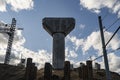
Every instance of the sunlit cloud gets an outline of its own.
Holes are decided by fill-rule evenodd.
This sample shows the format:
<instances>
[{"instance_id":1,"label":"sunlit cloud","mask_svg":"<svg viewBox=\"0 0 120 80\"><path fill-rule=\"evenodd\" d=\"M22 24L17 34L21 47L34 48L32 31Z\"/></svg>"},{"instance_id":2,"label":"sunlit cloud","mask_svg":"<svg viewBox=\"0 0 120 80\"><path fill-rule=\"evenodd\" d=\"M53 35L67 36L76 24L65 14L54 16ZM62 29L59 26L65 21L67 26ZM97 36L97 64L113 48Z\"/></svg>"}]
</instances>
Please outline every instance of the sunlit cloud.
<instances>
[{"instance_id":1,"label":"sunlit cloud","mask_svg":"<svg viewBox=\"0 0 120 80\"><path fill-rule=\"evenodd\" d=\"M0 11L3 12L7 11L7 5L10 5L11 10L16 11L24 10L28 10L32 9L34 5L34 1L32 0L0 0Z\"/></svg>"},{"instance_id":2,"label":"sunlit cloud","mask_svg":"<svg viewBox=\"0 0 120 80\"><path fill-rule=\"evenodd\" d=\"M74 48L75 47L79 49L83 49L82 50L84 57L88 51L89 53L89 51L92 47L94 51L97 51L97 56L103 55L102 50L101 40L100 35L100 31L93 31L92 33L85 38L84 39L80 39L75 36L71 36L69 35L67 39L69 39L68 41L72 42L74 44ZM119 70L120 66L120 63L118 62L120 58L119 56L118 56L114 53L110 53L109 52L108 57L110 68L110 70L116 72L120 73L120 68ZM115 50L120 47L120 39L117 33L116 36L113 37L113 38L107 46L107 50ZM108 41L113 34L112 32L107 32L107 31L103 34L105 34L105 42L109 42ZM96 62L100 63L102 68L106 68L104 66L104 60L99 62L97 60ZM92 60L96 58L97 57L93 55L92 58ZM79 62L78 62L74 65L78 66L77 63L79 64ZM78 41L79 43L76 42Z\"/></svg>"},{"instance_id":3,"label":"sunlit cloud","mask_svg":"<svg viewBox=\"0 0 120 80\"><path fill-rule=\"evenodd\" d=\"M110 12L111 11L113 13L119 14L118 15L119 18L120 16L119 12L120 14L120 1L118 0L80 0L80 4L85 8L89 10L98 14L99 13L100 13L102 8L108 8Z\"/></svg>"}]
</instances>

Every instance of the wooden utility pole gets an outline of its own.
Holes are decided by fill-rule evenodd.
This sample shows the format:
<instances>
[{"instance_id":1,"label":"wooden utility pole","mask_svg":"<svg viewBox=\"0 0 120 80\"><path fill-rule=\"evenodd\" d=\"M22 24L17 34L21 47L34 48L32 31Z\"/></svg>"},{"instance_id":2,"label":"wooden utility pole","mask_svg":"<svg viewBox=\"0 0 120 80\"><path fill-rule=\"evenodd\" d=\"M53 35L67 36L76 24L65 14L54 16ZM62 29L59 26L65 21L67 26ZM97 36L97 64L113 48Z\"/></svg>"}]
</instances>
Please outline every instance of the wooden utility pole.
<instances>
[{"instance_id":1,"label":"wooden utility pole","mask_svg":"<svg viewBox=\"0 0 120 80\"><path fill-rule=\"evenodd\" d=\"M110 74L108 61L106 48L105 41L104 37L103 28L101 17L100 15L98 18L100 30L101 38L103 51L104 63L105 64L106 76L107 80L111 80L111 78Z\"/></svg>"}]
</instances>

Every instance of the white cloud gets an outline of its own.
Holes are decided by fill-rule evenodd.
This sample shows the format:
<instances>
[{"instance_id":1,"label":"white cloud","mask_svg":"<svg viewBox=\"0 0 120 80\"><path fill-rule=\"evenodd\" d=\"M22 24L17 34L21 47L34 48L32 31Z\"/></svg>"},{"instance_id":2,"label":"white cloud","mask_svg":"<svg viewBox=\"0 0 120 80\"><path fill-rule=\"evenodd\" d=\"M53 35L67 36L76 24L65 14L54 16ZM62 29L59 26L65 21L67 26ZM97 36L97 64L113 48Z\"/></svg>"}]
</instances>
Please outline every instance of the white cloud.
<instances>
[{"instance_id":1,"label":"white cloud","mask_svg":"<svg viewBox=\"0 0 120 80\"><path fill-rule=\"evenodd\" d=\"M23 50L17 50L17 52L20 52L24 57L28 58L32 58L33 60L33 62L37 63L38 67L39 68L43 68L46 61L47 62L51 62L49 63L53 62L51 60L51 54L47 52L47 51L43 49L38 51L39 52L35 52L23 47L20 48Z\"/></svg>"},{"instance_id":2,"label":"white cloud","mask_svg":"<svg viewBox=\"0 0 120 80\"><path fill-rule=\"evenodd\" d=\"M76 52L72 50L71 52L70 50L70 56L74 58L78 56Z\"/></svg>"},{"instance_id":3,"label":"white cloud","mask_svg":"<svg viewBox=\"0 0 120 80\"><path fill-rule=\"evenodd\" d=\"M82 48L83 52L84 55L85 53L86 52L92 48L97 51L98 51L99 55L98 53L97 56L102 55L102 48L100 35L100 31L95 31L93 32L88 36L86 37L88 38L83 39L78 39L77 37L73 36L68 36L67 40L68 38L69 40L67 41L71 41L74 45L74 46L78 48L78 47ZM120 73L120 65L119 60L120 62L120 57L118 56L114 53L110 53L109 55L108 53L109 66L111 71L115 72ZM109 50L115 50L120 47L120 37L119 39L118 35L114 36L113 38L107 46L107 50L111 49ZM114 33L108 32L107 31L104 33L105 37L105 42L107 42L113 34ZM104 60L99 62L97 61L95 61L101 64L101 68L105 68L104 65ZM73 60L73 62L75 66L79 66L79 63L81 62L77 62ZM95 59L95 56L92 56L92 59ZM80 41L80 43L76 43L76 41ZM82 40L82 43L81 41Z\"/></svg>"},{"instance_id":4,"label":"white cloud","mask_svg":"<svg viewBox=\"0 0 120 80\"><path fill-rule=\"evenodd\" d=\"M80 26L80 29L84 29L85 27L85 25L84 24L80 24L79 28Z\"/></svg>"},{"instance_id":5,"label":"white cloud","mask_svg":"<svg viewBox=\"0 0 120 80\"><path fill-rule=\"evenodd\" d=\"M99 54L97 55L102 55L102 49L100 36L100 32L98 31L94 32L93 32L86 38L85 43L84 45L83 43L83 52L88 51L91 47L95 50L97 50ZM108 57L110 70L116 72L120 73L120 69L118 68L120 68L120 64L119 63L120 57L115 54L116 53L110 53L112 54L108 54ZM107 50L111 49L112 50L116 50L119 46L120 48L120 37L119 39L118 35L114 36L113 38L107 46ZM113 34L114 33L108 32L106 32L104 33L105 37L105 42L109 42L108 41ZM98 62L100 63L102 68L104 68L104 61L103 63L104 59L102 62Z\"/></svg>"},{"instance_id":6,"label":"white cloud","mask_svg":"<svg viewBox=\"0 0 120 80\"><path fill-rule=\"evenodd\" d=\"M115 13L119 11L120 13L120 1L116 2L116 3L113 8L113 12Z\"/></svg>"},{"instance_id":7,"label":"white cloud","mask_svg":"<svg viewBox=\"0 0 120 80\"><path fill-rule=\"evenodd\" d=\"M98 32L93 32L85 39L87 40L84 40L83 48L82 49L84 53L90 49L92 46L95 50L99 50L100 52L101 48L101 44L100 41L101 43L100 37L100 33Z\"/></svg>"},{"instance_id":8,"label":"white cloud","mask_svg":"<svg viewBox=\"0 0 120 80\"><path fill-rule=\"evenodd\" d=\"M6 11L6 5L5 0L0 0L0 11L2 12Z\"/></svg>"},{"instance_id":9,"label":"white cloud","mask_svg":"<svg viewBox=\"0 0 120 80\"><path fill-rule=\"evenodd\" d=\"M100 9L102 5L101 4L101 0L90 0L92 1L84 0L80 0L80 4L84 7L90 10L91 10L95 11Z\"/></svg>"},{"instance_id":10,"label":"white cloud","mask_svg":"<svg viewBox=\"0 0 120 80\"><path fill-rule=\"evenodd\" d=\"M120 73L120 65L119 60L120 62L120 56L118 56L114 53L109 53L108 56L109 69L110 71ZM101 68L101 69L105 69L104 60L103 56L102 59L102 61L96 61L98 60L94 61L93 62L93 69L95 67L95 63L99 63ZM74 65L79 66L79 63L81 62L78 62ZM94 55L92 59L95 59L95 57ZM81 61L84 62L85 64L85 61Z\"/></svg>"},{"instance_id":11,"label":"white cloud","mask_svg":"<svg viewBox=\"0 0 120 80\"><path fill-rule=\"evenodd\" d=\"M117 13L119 18L120 14L119 15L120 12L120 1L118 0L80 0L80 4L85 8L87 8L87 9L96 13L100 13L102 11L99 9L106 8L107 8L114 13Z\"/></svg>"},{"instance_id":12,"label":"white cloud","mask_svg":"<svg viewBox=\"0 0 120 80\"><path fill-rule=\"evenodd\" d=\"M6 23L4 21L0 21L0 27L4 27Z\"/></svg>"},{"instance_id":13,"label":"white cloud","mask_svg":"<svg viewBox=\"0 0 120 80\"><path fill-rule=\"evenodd\" d=\"M75 51L70 49L67 47L65 49L65 57L66 59L70 58L74 58L78 57L78 55Z\"/></svg>"},{"instance_id":14,"label":"white cloud","mask_svg":"<svg viewBox=\"0 0 120 80\"><path fill-rule=\"evenodd\" d=\"M114 54L115 53L110 53L108 56L109 60L110 70L112 71L119 72L120 74L120 65L119 60L120 62L120 57Z\"/></svg>"},{"instance_id":15,"label":"white cloud","mask_svg":"<svg viewBox=\"0 0 120 80\"><path fill-rule=\"evenodd\" d=\"M67 40L72 42L75 46L75 49L78 50L78 49L83 43L84 39L77 39L77 37L76 36L72 36L68 35L67 38Z\"/></svg>"},{"instance_id":16,"label":"white cloud","mask_svg":"<svg viewBox=\"0 0 120 80\"><path fill-rule=\"evenodd\" d=\"M83 39L79 39L75 36L69 36L68 34L67 38L69 42L70 40L74 45L76 49L77 50L80 46L82 49L83 53L84 53L89 50L91 49L89 48L93 48L93 49L98 51L100 54L102 51L102 46L101 42L100 33L99 31L95 31L93 32L88 36L86 37L88 38ZM118 35L114 36L113 38L107 46L107 49L111 49L114 50L118 48L119 46L120 48L120 40L118 36ZM104 36L105 34L105 42L109 42L108 41L112 35L114 33L109 32L105 32Z\"/></svg>"},{"instance_id":17,"label":"white cloud","mask_svg":"<svg viewBox=\"0 0 120 80\"><path fill-rule=\"evenodd\" d=\"M109 53L108 56L108 62L109 60L108 64L109 62L109 67L110 71L111 71L115 72L120 73L120 66L119 59L120 61L120 56L118 56L114 53ZM104 60L100 62L96 61L97 62L100 64L101 64L101 68L104 69L105 69L104 62Z\"/></svg>"},{"instance_id":18,"label":"white cloud","mask_svg":"<svg viewBox=\"0 0 120 80\"><path fill-rule=\"evenodd\" d=\"M4 12L5 10L6 12L6 5L10 5L12 10L16 11L23 10L28 10L32 9L34 4L33 0L0 0L0 11Z\"/></svg>"}]
</instances>

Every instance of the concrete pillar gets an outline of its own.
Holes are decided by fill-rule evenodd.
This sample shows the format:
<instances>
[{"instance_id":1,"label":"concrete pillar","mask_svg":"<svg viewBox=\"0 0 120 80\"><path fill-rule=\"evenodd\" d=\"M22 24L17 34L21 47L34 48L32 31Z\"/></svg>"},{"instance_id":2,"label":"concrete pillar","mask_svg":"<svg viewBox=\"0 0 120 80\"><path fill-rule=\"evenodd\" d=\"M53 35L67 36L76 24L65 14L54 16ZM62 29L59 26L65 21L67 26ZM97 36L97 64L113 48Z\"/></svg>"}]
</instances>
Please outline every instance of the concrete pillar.
<instances>
[{"instance_id":1,"label":"concrete pillar","mask_svg":"<svg viewBox=\"0 0 120 80\"><path fill-rule=\"evenodd\" d=\"M44 72L44 80L52 80L52 67L50 63L45 63Z\"/></svg>"},{"instance_id":2,"label":"concrete pillar","mask_svg":"<svg viewBox=\"0 0 120 80\"><path fill-rule=\"evenodd\" d=\"M64 68L64 80L70 80L70 62L69 61L65 61Z\"/></svg>"},{"instance_id":3,"label":"concrete pillar","mask_svg":"<svg viewBox=\"0 0 120 80\"><path fill-rule=\"evenodd\" d=\"M93 70L92 65L92 61L89 60L85 63L87 64L88 74L88 80L93 80Z\"/></svg>"},{"instance_id":4,"label":"concrete pillar","mask_svg":"<svg viewBox=\"0 0 120 80\"><path fill-rule=\"evenodd\" d=\"M65 55L64 57L65 53L65 40L64 42L65 35L62 33L56 33L54 34L53 35L53 64L54 66L52 67L59 69L63 68L64 67Z\"/></svg>"},{"instance_id":5,"label":"concrete pillar","mask_svg":"<svg viewBox=\"0 0 120 80\"><path fill-rule=\"evenodd\" d=\"M85 66L84 66L80 69L82 69L82 80L88 80L88 72L86 64Z\"/></svg>"},{"instance_id":6,"label":"concrete pillar","mask_svg":"<svg viewBox=\"0 0 120 80\"><path fill-rule=\"evenodd\" d=\"M36 80L37 74L37 66L36 68L35 63L32 63L32 58L28 58L27 61L26 69L25 74L25 80Z\"/></svg>"},{"instance_id":7,"label":"concrete pillar","mask_svg":"<svg viewBox=\"0 0 120 80\"><path fill-rule=\"evenodd\" d=\"M35 63L32 63L31 67L31 71L29 72L31 72L29 76L30 78L30 80L36 80L37 74L37 66L36 68Z\"/></svg>"},{"instance_id":8,"label":"concrete pillar","mask_svg":"<svg viewBox=\"0 0 120 80\"><path fill-rule=\"evenodd\" d=\"M78 70L80 80L81 80L82 76L82 69L83 68L79 67L79 72Z\"/></svg>"},{"instance_id":9,"label":"concrete pillar","mask_svg":"<svg viewBox=\"0 0 120 80\"><path fill-rule=\"evenodd\" d=\"M101 65L99 63L95 63L95 68L96 70L100 70L101 69Z\"/></svg>"},{"instance_id":10,"label":"concrete pillar","mask_svg":"<svg viewBox=\"0 0 120 80\"><path fill-rule=\"evenodd\" d=\"M52 65L53 63L53 68L56 69L62 69L64 68L65 54L65 42L64 40L65 36L66 36L73 30L75 25L75 21L74 18L44 18L43 21L42 25L43 23L43 27L53 38L53 59L52 63L53 61Z\"/></svg>"},{"instance_id":11,"label":"concrete pillar","mask_svg":"<svg viewBox=\"0 0 120 80\"><path fill-rule=\"evenodd\" d=\"M80 80L83 79L83 69L85 65L84 63L80 63L79 72L79 76Z\"/></svg>"},{"instance_id":12,"label":"concrete pillar","mask_svg":"<svg viewBox=\"0 0 120 80\"><path fill-rule=\"evenodd\" d=\"M37 80L37 67L35 65L34 70L34 74L35 72L34 76L34 80Z\"/></svg>"},{"instance_id":13,"label":"concrete pillar","mask_svg":"<svg viewBox=\"0 0 120 80\"><path fill-rule=\"evenodd\" d=\"M31 66L30 75L29 76L30 80L34 80L34 73L35 75L34 70L35 63L32 63Z\"/></svg>"},{"instance_id":14,"label":"concrete pillar","mask_svg":"<svg viewBox=\"0 0 120 80\"><path fill-rule=\"evenodd\" d=\"M25 80L32 80L30 78L31 68L32 62L32 58L28 58L27 61L26 69L25 74Z\"/></svg>"}]
</instances>

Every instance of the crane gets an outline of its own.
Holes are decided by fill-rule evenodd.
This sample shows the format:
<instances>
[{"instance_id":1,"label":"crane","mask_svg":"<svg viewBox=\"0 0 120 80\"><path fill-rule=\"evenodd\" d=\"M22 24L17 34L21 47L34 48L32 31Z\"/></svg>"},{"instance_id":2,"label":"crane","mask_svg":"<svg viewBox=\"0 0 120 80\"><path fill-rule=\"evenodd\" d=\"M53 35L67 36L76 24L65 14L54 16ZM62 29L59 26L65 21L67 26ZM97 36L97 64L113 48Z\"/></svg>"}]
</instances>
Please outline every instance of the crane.
<instances>
[{"instance_id":1,"label":"crane","mask_svg":"<svg viewBox=\"0 0 120 80\"><path fill-rule=\"evenodd\" d=\"M9 25L9 24L2 25L6 27L2 28L0 28L0 33L7 33L9 37L8 42L6 53L5 57L4 64L9 64L10 60L11 51L12 45L14 38L14 34L16 29L21 30L23 30L23 28L16 28L16 21L14 17L12 20L12 24Z\"/></svg>"}]
</instances>

